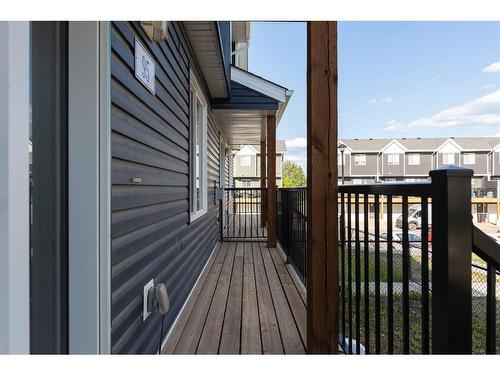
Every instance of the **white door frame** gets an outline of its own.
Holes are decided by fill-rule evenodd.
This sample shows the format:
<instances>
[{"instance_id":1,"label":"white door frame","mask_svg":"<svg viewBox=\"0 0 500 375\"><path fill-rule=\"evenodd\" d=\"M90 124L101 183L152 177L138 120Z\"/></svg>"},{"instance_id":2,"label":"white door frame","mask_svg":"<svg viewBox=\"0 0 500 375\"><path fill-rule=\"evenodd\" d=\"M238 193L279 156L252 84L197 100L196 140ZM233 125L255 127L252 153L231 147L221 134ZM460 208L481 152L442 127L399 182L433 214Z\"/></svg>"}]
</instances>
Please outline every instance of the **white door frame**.
<instances>
[{"instance_id":1,"label":"white door frame","mask_svg":"<svg viewBox=\"0 0 500 375\"><path fill-rule=\"evenodd\" d=\"M28 354L30 349L29 314L29 282L30 278L29 269L29 173L28 148L29 126L30 28L29 22L0 22L0 174L2 178L0 188L0 354Z\"/></svg>"},{"instance_id":2,"label":"white door frame","mask_svg":"<svg viewBox=\"0 0 500 375\"><path fill-rule=\"evenodd\" d=\"M68 198L69 284L69 353L110 353L111 347L110 275L111 271L110 252L110 46L110 26L108 22L69 22L68 35L69 56L68 61Z\"/></svg>"}]
</instances>

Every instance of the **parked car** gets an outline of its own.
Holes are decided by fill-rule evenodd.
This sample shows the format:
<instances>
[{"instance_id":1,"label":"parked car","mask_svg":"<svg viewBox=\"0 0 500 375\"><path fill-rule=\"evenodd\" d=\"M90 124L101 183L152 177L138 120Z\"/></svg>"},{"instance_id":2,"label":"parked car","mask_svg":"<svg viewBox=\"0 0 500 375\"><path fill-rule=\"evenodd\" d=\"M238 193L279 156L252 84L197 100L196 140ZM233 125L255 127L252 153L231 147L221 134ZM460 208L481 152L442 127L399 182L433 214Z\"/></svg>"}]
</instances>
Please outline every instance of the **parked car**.
<instances>
[{"instance_id":1,"label":"parked car","mask_svg":"<svg viewBox=\"0 0 500 375\"><path fill-rule=\"evenodd\" d=\"M422 241L421 236L418 235L413 233L408 233L408 238L410 243L413 245L414 241L416 244L416 242L420 243ZM404 241L403 240L403 233L401 232L393 232L392 234L393 238L393 241L400 242ZM381 234L380 238L384 240L387 240L388 236L386 232L385 232Z\"/></svg>"},{"instance_id":2,"label":"parked car","mask_svg":"<svg viewBox=\"0 0 500 375\"><path fill-rule=\"evenodd\" d=\"M422 220L421 216L422 214L422 209L420 204L416 204L408 207L408 230L415 230L421 228ZM432 224L432 206L428 204L428 225ZM403 224L403 216L399 215L396 221L396 228L402 228Z\"/></svg>"}]
</instances>

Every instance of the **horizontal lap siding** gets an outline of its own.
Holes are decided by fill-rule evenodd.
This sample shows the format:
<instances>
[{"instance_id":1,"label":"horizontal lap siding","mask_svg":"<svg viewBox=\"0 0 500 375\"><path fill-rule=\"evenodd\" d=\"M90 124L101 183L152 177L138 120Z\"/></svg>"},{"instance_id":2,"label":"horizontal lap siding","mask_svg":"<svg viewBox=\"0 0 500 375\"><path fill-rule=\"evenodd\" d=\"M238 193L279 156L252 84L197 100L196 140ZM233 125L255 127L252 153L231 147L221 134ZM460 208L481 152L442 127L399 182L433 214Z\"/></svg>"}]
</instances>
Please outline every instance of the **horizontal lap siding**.
<instances>
[{"instance_id":1,"label":"horizontal lap siding","mask_svg":"<svg viewBox=\"0 0 500 375\"><path fill-rule=\"evenodd\" d=\"M210 115L208 130L208 213L193 223L189 224L189 175L189 70L191 58L181 26L174 22L169 23L168 39L160 43L150 43L137 23L117 22L112 27L111 95L112 99L111 119L112 129L111 142L112 158L111 162L112 176L112 353L155 353L160 341L161 318L157 312L142 322L142 299L143 287L150 279L167 284L171 306L163 322L164 334L168 331L180 310L218 239L217 208L214 201L214 182L219 180L219 129ZM156 61L156 95L152 95L134 76L134 37L138 37ZM141 184L132 184L132 177L141 177Z\"/></svg>"}]
</instances>

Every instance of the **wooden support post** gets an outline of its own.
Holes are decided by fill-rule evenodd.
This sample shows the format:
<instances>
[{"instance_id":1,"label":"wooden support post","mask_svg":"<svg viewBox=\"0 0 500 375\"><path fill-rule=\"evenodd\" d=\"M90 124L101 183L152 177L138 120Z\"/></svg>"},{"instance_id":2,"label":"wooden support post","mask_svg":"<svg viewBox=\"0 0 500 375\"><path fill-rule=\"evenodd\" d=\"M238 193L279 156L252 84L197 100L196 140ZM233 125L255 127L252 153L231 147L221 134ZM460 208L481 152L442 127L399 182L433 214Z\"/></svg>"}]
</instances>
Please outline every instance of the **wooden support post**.
<instances>
[{"instance_id":1,"label":"wooden support post","mask_svg":"<svg viewBox=\"0 0 500 375\"><path fill-rule=\"evenodd\" d=\"M260 146L260 185L261 189L266 189L266 141L261 141ZM265 227L266 223L266 217L267 207L266 194L262 192L261 197L261 226Z\"/></svg>"},{"instance_id":2,"label":"wooden support post","mask_svg":"<svg viewBox=\"0 0 500 375\"><path fill-rule=\"evenodd\" d=\"M267 199L268 203L267 218L267 223L268 247L276 247L276 223L277 219L276 214L276 116L267 116L267 180L268 190Z\"/></svg>"},{"instance_id":3,"label":"wooden support post","mask_svg":"<svg viewBox=\"0 0 500 375\"><path fill-rule=\"evenodd\" d=\"M308 90L307 97L307 203L308 230L307 247L307 352L311 354L328 353L338 353L338 333L339 307L338 290L339 286L338 261L338 214L337 128L337 22L308 22L308 45L307 56L308 60L307 77Z\"/></svg>"}]
</instances>

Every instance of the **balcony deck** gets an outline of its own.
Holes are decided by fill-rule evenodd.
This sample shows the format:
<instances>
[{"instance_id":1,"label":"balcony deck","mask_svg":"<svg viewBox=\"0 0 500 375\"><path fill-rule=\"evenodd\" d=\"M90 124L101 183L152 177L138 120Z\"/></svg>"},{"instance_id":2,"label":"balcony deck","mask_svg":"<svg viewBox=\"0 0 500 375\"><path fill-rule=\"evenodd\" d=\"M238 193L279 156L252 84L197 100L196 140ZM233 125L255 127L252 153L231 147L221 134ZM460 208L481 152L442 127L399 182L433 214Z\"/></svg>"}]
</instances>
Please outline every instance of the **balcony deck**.
<instances>
[{"instance_id":1,"label":"balcony deck","mask_svg":"<svg viewBox=\"0 0 500 375\"><path fill-rule=\"evenodd\" d=\"M163 349L162 354L305 354L306 330L306 308L305 289L291 267L285 263L283 254L277 248L268 248L264 242L220 242L212 255L183 310L171 332Z\"/></svg>"}]
</instances>

